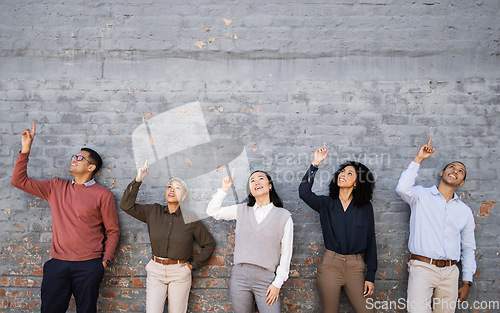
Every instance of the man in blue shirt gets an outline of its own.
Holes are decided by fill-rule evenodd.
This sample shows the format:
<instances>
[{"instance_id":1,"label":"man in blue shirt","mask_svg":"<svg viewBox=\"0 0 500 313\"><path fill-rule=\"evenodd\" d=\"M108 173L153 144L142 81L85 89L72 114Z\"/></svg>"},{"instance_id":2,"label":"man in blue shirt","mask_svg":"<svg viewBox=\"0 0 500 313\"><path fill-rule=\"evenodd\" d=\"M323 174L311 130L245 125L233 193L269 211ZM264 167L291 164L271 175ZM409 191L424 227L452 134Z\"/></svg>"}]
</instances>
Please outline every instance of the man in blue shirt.
<instances>
[{"instance_id":1,"label":"man in blue shirt","mask_svg":"<svg viewBox=\"0 0 500 313\"><path fill-rule=\"evenodd\" d=\"M408 246L411 254L408 266L409 273L408 288L407 310L412 313L445 312L454 312L457 305L456 300L466 301L476 268L474 231L475 227L473 215L470 208L459 199L455 192L458 187L465 185L466 168L463 163L456 161L449 164L440 172L441 179L437 187L426 188L414 185L422 161L430 157L435 149L431 146L431 137L427 144L423 145L419 150L413 161L402 174L396 189L397 193L409 204L411 209L410 226L410 234ZM459 271L456 265L457 261L462 261L462 286L458 288Z\"/></svg>"}]
</instances>

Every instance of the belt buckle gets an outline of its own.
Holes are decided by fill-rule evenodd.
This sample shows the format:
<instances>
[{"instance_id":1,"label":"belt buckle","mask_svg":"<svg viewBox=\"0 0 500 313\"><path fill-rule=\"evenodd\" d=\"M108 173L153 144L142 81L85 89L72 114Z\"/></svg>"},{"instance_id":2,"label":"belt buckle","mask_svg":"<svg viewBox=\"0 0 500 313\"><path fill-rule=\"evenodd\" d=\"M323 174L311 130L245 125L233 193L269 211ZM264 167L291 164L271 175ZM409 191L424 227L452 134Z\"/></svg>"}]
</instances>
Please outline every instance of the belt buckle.
<instances>
[{"instance_id":1,"label":"belt buckle","mask_svg":"<svg viewBox=\"0 0 500 313\"><path fill-rule=\"evenodd\" d=\"M445 260L436 260L436 266L441 268L442 267L446 267L447 261Z\"/></svg>"}]
</instances>

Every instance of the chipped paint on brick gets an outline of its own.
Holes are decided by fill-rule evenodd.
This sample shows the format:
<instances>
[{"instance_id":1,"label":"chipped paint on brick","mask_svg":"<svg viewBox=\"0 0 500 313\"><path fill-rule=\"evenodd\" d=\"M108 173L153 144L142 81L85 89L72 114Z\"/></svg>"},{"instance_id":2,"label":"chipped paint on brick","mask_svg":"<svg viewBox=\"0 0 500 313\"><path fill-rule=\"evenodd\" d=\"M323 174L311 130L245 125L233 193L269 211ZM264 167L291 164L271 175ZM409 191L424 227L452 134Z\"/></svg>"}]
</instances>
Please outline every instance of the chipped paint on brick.
<instances>
[{"instance_id":1,"label":"chipped paint on brick","mask_svg":"<svg viewBox=\"0 0 500 313\"><path fill-rule=\"evenodd\" d=\"M476 215L481 218L488 217L490 214L490 209L498 204L497 201L483 201L480 208L479 213Z\"/></svg>"}]
</instances>

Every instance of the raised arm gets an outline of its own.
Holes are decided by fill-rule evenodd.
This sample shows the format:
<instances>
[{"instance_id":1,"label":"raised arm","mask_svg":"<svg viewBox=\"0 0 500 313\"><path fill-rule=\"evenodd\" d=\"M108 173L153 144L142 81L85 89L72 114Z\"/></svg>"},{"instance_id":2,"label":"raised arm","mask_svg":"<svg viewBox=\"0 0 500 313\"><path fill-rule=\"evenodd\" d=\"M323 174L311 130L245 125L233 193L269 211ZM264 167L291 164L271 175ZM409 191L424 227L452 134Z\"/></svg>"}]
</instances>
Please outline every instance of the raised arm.
<instances>
[{"instance_id":1,"label":"raised arm","mask_svg":"<svg viewBox=\"0 0 500 313\"><path fill-rule=\"evenodd\" d=\"M222 182L222 187L218 189L216 193L213 195L211 200L207 207L206 212L208 215L218 220L235 220L237 217L237 205L234 205L225 207L221 207L223 201L227 193L232 186L234 177L235 169L232 170L232 175L224 178Z\"/></svg>"},{"instance_id":2,"label":"raised arm","mask_svg":"<svg viewBox=\"0 0 500 313\"><path fill-rule=\"evenodd\" d=\"M120 208L128 214L144 222L147 222L147 214L149 211L151 205L145 205L137 204L136 201L137 195L143 179L147 176L149 169L146 159L144 166L138 169L136 177L126 188L120 202Z\"/></svg>"},{"instance_id":3,"label":"raised arm","mask_svg":"<svg viewBox=\"0 0 500 313\"><path fill-rule=\"evenodd\" d=\"M429 138L428 143L422 146L419 150L417 154L409 166L401 175L400 179L396 188L396 192L400 195L405 202L410 203L413 201L415 180L418 175L418 171L420 167L420 163L424 160L430 157L434 152L435 148L432 147L431 142L432 138Z\"/></svg>"},{"instance_id":4,"label":"raised arm","mask_svg":"<svg viewBox=\"0 0 500 313\"><path fill-rule=\"evenodd\" d=\"M39 181L28 177L27 172L27 164L29 160L29 155L32 143L35 136L36 127L34 121L32 125L32 130L28 129L24 130L21 135L21 140L22 148L20 153L17 158L12 177L11 182L12 185L17 188L33 195L47 200L50 194L52 180L43 180Z\"/></svg>"},{"instance_id":5,"label":"raised arm","mask_svg":"<svg viewBox=\"0 0 500 313\"><path fill-rule=\"evenodd\" d=\"M314 182L314 178L318 170L318 167L321 162L325 160L326 156L328 155L328 151L326 148L326 141L323 147L317 149L315 152L312 164L311 164L301 182L299 186L299 197L314 210L319 211L322 204L321 197L312 192L312 187Z\"/></svg>"}]
</instances>

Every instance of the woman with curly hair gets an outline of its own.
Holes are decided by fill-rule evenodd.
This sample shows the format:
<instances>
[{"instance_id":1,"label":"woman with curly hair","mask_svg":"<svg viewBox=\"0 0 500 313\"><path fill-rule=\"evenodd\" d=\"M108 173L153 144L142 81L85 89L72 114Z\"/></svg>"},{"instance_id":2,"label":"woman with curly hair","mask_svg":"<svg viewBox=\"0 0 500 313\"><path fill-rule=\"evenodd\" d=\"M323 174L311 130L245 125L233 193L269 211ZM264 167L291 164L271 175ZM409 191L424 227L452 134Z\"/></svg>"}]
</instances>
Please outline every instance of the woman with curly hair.
<instances>
[{"instance_id":1,"label":"woman with curly hair","mask_svg":"<svg viewBox=\"0 0 500 313\"><path fill-rule=\"evenodd\" d=\"M312 163L299 186L299 196L303 201L320 214L320 220L326 250L318 266L317 277L317 285L320 297L322 312L338 312L340 293L342 287L357 312L374 312L366 307L366 298L373 294L375 273L377 269L377 259L373 208L371 202L374 186L374 176L366 166L358 162L350 161L343 163L335 173L329 187L329 196L318 196L311 190L318 167L328 154L325 143L324 147L316 149Z\"/></svg>"}]
</instances>

